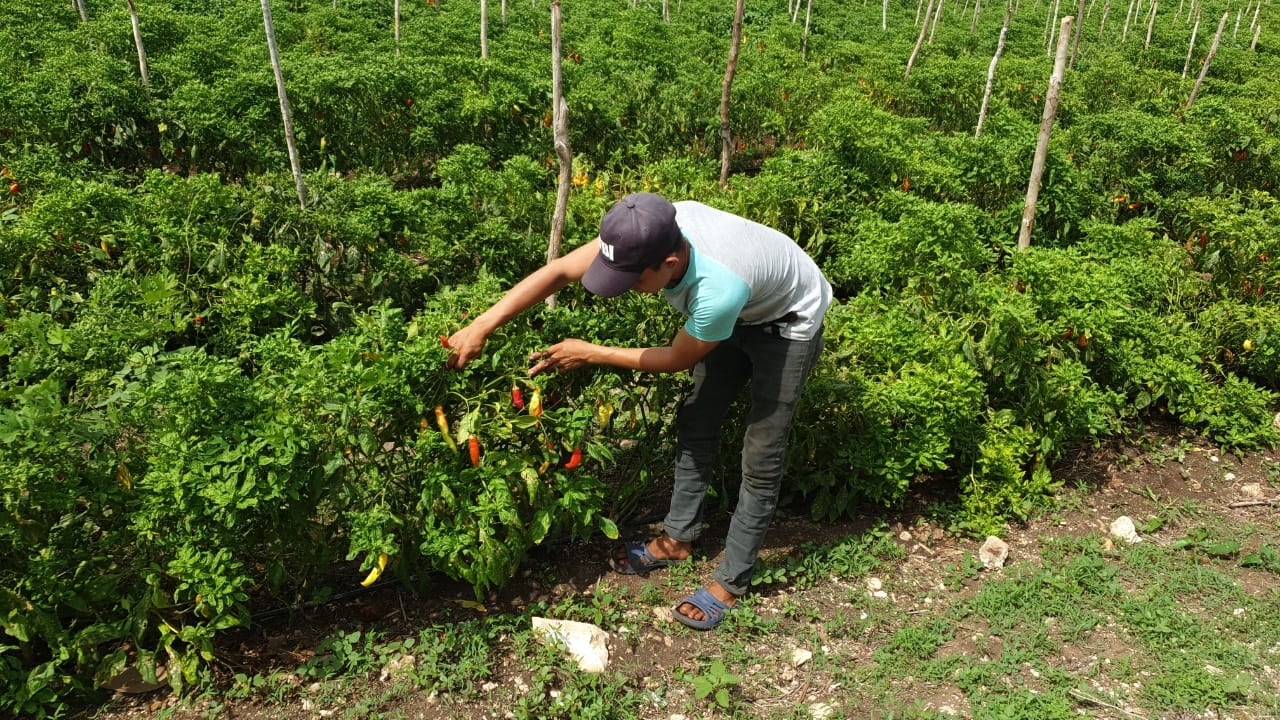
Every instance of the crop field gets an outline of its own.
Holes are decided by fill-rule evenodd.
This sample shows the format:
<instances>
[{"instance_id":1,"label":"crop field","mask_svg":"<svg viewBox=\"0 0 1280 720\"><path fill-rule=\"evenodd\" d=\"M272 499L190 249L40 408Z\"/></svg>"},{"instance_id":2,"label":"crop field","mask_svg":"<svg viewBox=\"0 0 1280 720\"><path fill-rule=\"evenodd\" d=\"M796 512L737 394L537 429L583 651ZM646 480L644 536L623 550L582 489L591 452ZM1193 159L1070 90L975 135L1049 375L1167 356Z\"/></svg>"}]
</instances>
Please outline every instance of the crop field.
<instances>
[{"instance_id":1,"label":"crop field","mask_svg":"<svg viewBox=\"0 0 1280 720\"><path fill-rule=\"evenodd\" d=\"M594 240L603 211L629 192L652 191L725 209L787 232L818 262L836 290L821 357L796 420L787 464L786 517L821 527L831 543L793 552L825 559L803 571L776 557L761 566L762 611L782 587L834 576L853 584L904 559L878 540L890 515L909 533L923 523L956 548L1034 527L1088 491L1071 461L1128 442L1164 454L1147 429L1251 466L1264 501L1280 484L1270 453L1280 439L1280 43L1270 0L1016 1L746 2L738 28L732 1L230 0L0 0L0 715L40 718L92 713L126 673L168 689L175 701L223 690L295 696L276 676L238 669L228 648L259 630L263 611L322 607L362 584L429 599L446 583L474 604L509 596L558 551L597 547L645 524L670 483L673 411L690 378L598 368L529 377L528 354L567 337L638 347L668 344L682 318L652 296L601 300L574 286L503 327L465 371L447 371L442 341L545 260L552 237L567 251ZM1186 652L1212 635L1177 612L1183 586L1141 608L1122 595L1160 576L1207 584L1251 620L1275 606L1274 590L1246 597L1199 573L1188 553L1265 586L1277 574L1275 517L1213 521L1167 503L1181 491L1166 485L1139 508L1172 555L1102 547L1092 528L1036 546L1036 561L992 589L937 600L946 610L915 625L919 608L898 606L891 643L849 651L884 671L827 680L882 688L841 705L838 692L820 703L850 717L934 713L940 705L978 716L1162 716L1161 712L1276 714L1274 658L1244 640L1246 620L1220 622L1216 674L1187 659L1199 686L1153 685L1122 703L1117 686L1080 688L1058 674L984 705L995 676L956 672L976 652L1022 667L989 641L1001 601L1020 608L1005 627L1025 631L1033 670L1067 629L1045 641L1031 627L1065 611L1015 602L1022 592L1075 593L1088 623L1071 626L1078 646L1116 616L1156 652ZM707 647L674 676L698 691L654 715L818 716L814 702L745 703L732 653ZM651 710L582 700L653 690L635 676L575 686L542 654L518 647L543 673L520 680L581 693L572 708L519 707L526 717L648 717ZM732 512L743 410L728 418L711 509ZM940 680L968 699L911 705L888 680L895 672ZM630 625L615 588L591 582L596 600L558 614ZM336 655L363 671L396 653L360 634ZM460 674L458 716L471 714L488 671ZM473 617L476 643L510 643L511 627ZM472 641L447 632L450 665L482 655ZM954 587L980 576L960 551L947 559ZM762 643L769 625L744 616L729 632ZM864 617L826 629L868 636ZM938 625L949 620L980 628L964 636ZM655 600L653 586L635 586L625 596ZM306 670L319 682L343 667Z\"/></svg>"}]
</instances>

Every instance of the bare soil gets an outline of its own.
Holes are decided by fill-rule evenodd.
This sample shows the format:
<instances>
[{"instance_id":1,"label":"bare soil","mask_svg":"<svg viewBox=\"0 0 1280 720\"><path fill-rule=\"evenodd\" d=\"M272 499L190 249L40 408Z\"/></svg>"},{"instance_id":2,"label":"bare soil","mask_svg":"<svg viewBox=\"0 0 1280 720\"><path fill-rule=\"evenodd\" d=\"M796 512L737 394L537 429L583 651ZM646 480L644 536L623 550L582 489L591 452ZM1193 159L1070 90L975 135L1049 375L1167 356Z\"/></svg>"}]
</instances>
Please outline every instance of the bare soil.
<instances>
[{"instance_id":1,"label":"bare soil","mask_svg":"<svg viewBox=\"0 0 1280 720\"><path fill-rule=\"evenodd\" d=\"M343 600L274 617L225 638L222 649L224 683L235 674L288 673L313 656L319 640L340 631L377 629L390 639L415 635L425 626L476 617L479 612L521 614L533 602L557 603L570 595L627 591L629 636L611 635L611 668L639 680L639 687L670 689L675 668L695 669L722 647L723 638L688 632L662 615L689 592L658 571L647 577L617 575L606 563L612 542L604 540L547 545L528 559L519 578L478 606L469 587L440 581L429 595L412 595L394 584ZM1007 528L1002 538L1010 545L1009 565L1036 559L1045 538L1099 533L1104 538L1113 519L1125 514L1139 523L1160 515L1170 520L1151 542L1172 542L1207 513L1229 527L1264 526L1269 543L1280 541L1280 507L1267 501L1280 495L1279 452L1228 453L1184 430L1162 427L1134 439L1074 450L1054 470L1065 483L1060 505L1027 524ZM868 660L893 628L872 629L856 637L827 637L821 625L793 615L798 604L810 619L851 612L850 597L866 594L868 577L832 577L802 591L784 586L766 587L750 601L757 616L782 618L803 640L782 636L743 638L760 662L733 668L740 676L738 716L780 717L799 704L816 713L825 705L838 709L834 717L869 717L882 710L856 688L839 686L838 675L791 661L793 648L813 645L815 633L824 653L846 663ZM951 535L933 521L931 507L944 491L934 488L897 510L872 508L845 522L817 523L800 514L780 512L764 549L765 557L797 551L803 544L832 542L887 523L906 556L878 572L888 598L906 616L929 614L940 606L949 567L977 552L982 539ZM118 693L109 704L88 714L103 720L133 720L162 714L175 718L219 717L240 719L344 717L341 707L307 701L304 682L295 695L282 701L207 699L180 702L166 689L134 694ZM403 694L368 714L408 718L503 718L502 703L528 687L528 670L514 657L498 663L481 699L463 700L423 693ZM964 693L952 685L902 678L896 686L917 710L970 716ZM1061 668L1083 674L1103 658L1120 658L1132 651L1102 626L1082 641L1062 645ZM955 635L939 652L979 658L999 653L998 641L975 626ZM703 543L695 549L695 572L705 583L715 566L726 517L712 517ZM1275 592L1275 574L1240 568L1236 576L1252 594ZM683 711L668 705L646 709L644 716L669 720ZM1095 717L1134 717L1123 708L1089 707ZM625 527L625 537L644 538L661 527ZM376 694L381 679L369 677L367 691ZM644 604L659 592L666 605Z\"/></svg>"}]
</instances>

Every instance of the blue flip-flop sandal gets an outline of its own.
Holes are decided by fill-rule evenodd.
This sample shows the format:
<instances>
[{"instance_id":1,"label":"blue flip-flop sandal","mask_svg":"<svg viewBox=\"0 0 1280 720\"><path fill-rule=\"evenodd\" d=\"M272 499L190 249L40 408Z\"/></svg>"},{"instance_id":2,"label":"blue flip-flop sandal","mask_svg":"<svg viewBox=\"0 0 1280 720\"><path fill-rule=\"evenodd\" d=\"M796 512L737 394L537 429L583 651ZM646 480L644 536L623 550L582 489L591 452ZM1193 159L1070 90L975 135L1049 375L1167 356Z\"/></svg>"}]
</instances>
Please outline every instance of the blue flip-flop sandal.
<instances>
[{"instance_id":1,"label":"blue flip-flop sandal","mask_svg":"<svg viewBox=\"0 0 1280 720\"><path fill-rule=\"evenodd\" d=\"M706 588L702 588L689 597L672 607L673 616L681 623L691 628L699 630L711 630L723 621L727 613L733 607L723 602L713 595ZM692 605L701 611L705 617L701 620L696 620L683 614L679 610L680 606L686 604Z\"/></svg>"},{"instance_id":2,"label":"blue flip-flop sandal","mask_svg":"<svg viewBox=\"0 0 1280 720\"><path fill-rule=\"evenodd\" d=\"M678 561L657 558L648 550L646 541L633 541L624 543L620 547L626 550L626 565L619 563L616 557L617 545L609 558L610 565L615 572L632 575L647 575L650 571L670 566L684 561Z\"/></svg>"}]
</instances>

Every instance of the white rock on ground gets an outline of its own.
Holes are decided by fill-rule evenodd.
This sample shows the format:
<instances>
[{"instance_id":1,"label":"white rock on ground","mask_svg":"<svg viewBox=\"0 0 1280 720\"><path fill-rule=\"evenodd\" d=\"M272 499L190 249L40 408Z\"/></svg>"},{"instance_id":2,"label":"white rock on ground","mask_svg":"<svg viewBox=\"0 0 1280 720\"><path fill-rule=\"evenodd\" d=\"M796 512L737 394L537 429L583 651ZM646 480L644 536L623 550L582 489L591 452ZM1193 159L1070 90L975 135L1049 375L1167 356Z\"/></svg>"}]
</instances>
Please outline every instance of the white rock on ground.
<instances>
[{"instance_id":1,"label":"white rock on ground","mask_svg":"<svg viewBox=\"0 0 1280 720\"><path fill-rule=\"evenodd\" d=\"M584 672L602 673L608 665L609 655L607 645L608 635L600 628L592 624L579 622L538 617L532 617L532 626L535 633L541 638L561 643Z\"/></svg>"},{"instance_id":2,"label":"white rock on ground","mask_svg":"<svg viewBox=\"0 0 1280 720\"><path fill-rule=\"evenodd\" d=\"M1138 534L1133 520L1127 516L1121 516L1114 519L1110 525L1110 533L1113 538L1131 544L1141 542L1142 538Z\"/></svg>"},{"instance_id":3,"label":"white rock on ground","mask_svg":"<svg viewBox=\"0 0 1280 720\"><path fill-rule=\"evenodd\" d=\"M978 556L984 567L988 569L997 569L1003 567L1008 557L1009 547L1003 540L994 536L988 536L985 541L979 549Z\"/></svg>"},{"instance_id":4,"label":"white rock on ground","mask_svg":"<svg viewBox=\"0 0 1280 720\"><path fill-rule=\"evenodd\" d=\"M1260 483L1249 483L1241 486L1240 490L1243 496L1250 498L1259 498L1263 497L1263 491Z\"/></svg>"}]
</instances>

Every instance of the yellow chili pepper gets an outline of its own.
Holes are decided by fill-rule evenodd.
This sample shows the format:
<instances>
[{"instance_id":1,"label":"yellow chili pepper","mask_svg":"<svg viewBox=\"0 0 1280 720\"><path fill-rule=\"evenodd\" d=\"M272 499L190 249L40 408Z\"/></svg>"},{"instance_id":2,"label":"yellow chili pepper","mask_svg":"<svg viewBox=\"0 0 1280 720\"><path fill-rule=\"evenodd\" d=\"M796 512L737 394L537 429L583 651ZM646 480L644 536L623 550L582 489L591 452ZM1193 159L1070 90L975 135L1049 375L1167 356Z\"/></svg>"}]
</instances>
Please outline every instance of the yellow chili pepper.
<instances>
[{"instance_id":1,"label":"yellow chili pepper","mask_svg":"<svg viewBox=\"0 0 1280 720\"><path fill-rule=\"evenodd\" d=\"M540 390L535 388L528 403L528 413L536 418L541 416L543 408L542 407L542 399Z\"/></svg>"},{"instance_id":2,"label":"yellow chili pepper","mask_svg":"<svg viewBox=\"0 0 1280 720\"><path fill-rule=\"evenodd\" d=\"M444 440L451 450L457 452L457 446L449 432L449 423L442 406L438 405L434 407L436 422L438 427Z\"/></svg>"}]
</instances>

